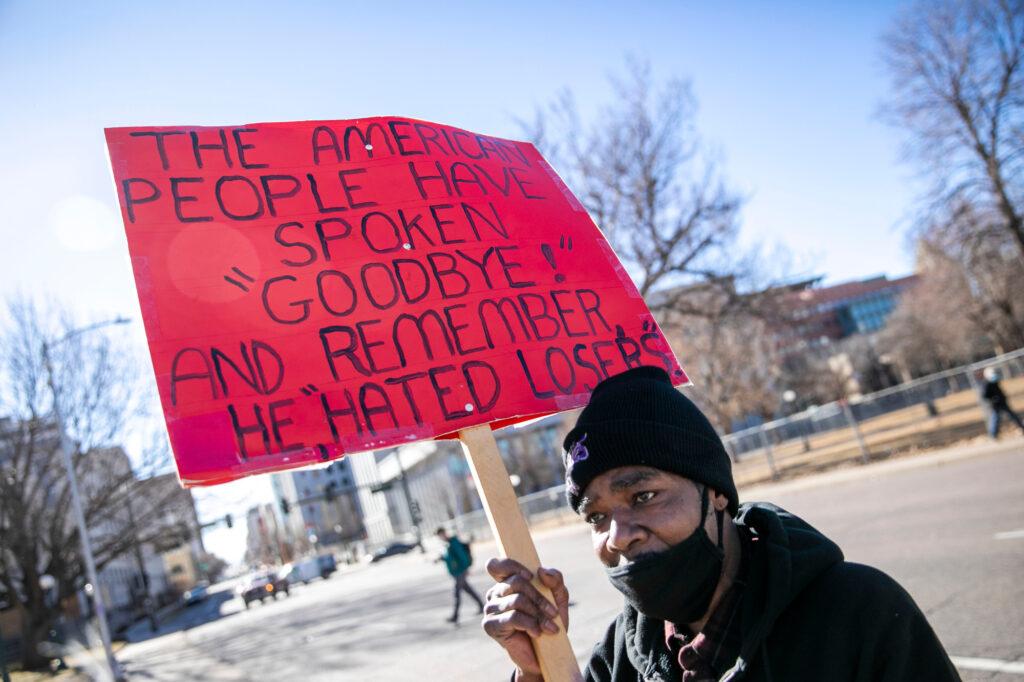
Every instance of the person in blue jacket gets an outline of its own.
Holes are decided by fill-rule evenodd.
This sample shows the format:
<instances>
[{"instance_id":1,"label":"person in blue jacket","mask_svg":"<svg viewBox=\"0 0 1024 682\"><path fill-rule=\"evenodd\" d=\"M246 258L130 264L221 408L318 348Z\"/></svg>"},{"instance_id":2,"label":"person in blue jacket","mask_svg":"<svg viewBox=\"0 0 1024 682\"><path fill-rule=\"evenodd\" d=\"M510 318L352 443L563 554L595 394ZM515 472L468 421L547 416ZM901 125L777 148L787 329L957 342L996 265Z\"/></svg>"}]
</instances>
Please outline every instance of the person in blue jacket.
<instances>
[{"instance_id":1,"label":"person in blue jacket","mask_svg":"<svg viewBox=\"0 0 1024 682\"><path fill-rule=\"evenodd\" d=\"M839 547L804 521L769 503L739 504L728 455L709 421L660 368L638 367L599 383L565 441L566 491L570 505L590 527L594 550L612 585L625 597L623 608L594 649L584 674L588 682L707 682L712 680L782 682L957 681L959 675L919 607L897 582L878 569L846 561ZM488 592L482 628L503 647L516 668L511 679L521 682L541 682L540 668L529 637L557 633L556 618L568 627L569 594L560 571L539 567L537 577L551 592L555 601L546 600L531 582L534 573L512 559L492 559L486 567L496 583Z\"/></svg>"},{"instance_id":2,"label":"person in blue jacket","mask_svg":"<svg viewBox=\"0 0 1024 682\"><path fill-rule=\"evenodd\" d=\"M484 604L482 599L468 583L467 576L469 569L472 564L472 557L468 546L455 536L449 536L447 532L443 527L438 527L436 533L437 537L446 545L442 558L450 575L454 578L454 611L448 622L458 624L461 601L461 592L465 591L478 605L479 613L483 612Z\"/></svg>"}]
</instances>

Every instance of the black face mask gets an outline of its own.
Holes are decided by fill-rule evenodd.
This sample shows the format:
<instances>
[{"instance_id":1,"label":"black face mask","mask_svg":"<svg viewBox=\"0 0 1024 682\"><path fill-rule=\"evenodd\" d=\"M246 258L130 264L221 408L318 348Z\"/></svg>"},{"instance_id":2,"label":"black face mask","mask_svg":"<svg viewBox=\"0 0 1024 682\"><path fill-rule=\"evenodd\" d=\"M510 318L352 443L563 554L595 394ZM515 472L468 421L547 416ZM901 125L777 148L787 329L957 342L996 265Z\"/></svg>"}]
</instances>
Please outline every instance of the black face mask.
<instances>
[{"instance_id":1,"label":"black face mask","mask_svg":"<svg viewBox=\"0 0 1024 682\"><path fill-rule=\"evenodd\" d=\"M707 611L720 577L724 560L722 523L724 512L716 510L718 524L718 547L714 545L703 527L708 505L707 486L702 489L701 521L698 527L688 538L664 551L653 555L642 557L630 563L606 570L610 581L625 597L628 603L646 616L676 624L687 624L699 620Z\"/></svg>"}]
</instances>

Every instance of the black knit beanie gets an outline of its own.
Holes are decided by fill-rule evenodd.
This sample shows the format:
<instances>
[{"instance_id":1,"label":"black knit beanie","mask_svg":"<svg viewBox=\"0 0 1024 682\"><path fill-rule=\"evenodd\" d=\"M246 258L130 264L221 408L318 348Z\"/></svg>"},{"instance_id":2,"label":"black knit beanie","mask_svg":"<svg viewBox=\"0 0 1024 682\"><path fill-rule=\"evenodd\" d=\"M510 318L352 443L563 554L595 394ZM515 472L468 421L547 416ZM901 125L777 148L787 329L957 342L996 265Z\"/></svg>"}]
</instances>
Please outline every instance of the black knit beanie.
<instances>
[{"instance_id":1,"label":"black knit beanie","mask_svg":"<svg viewBox=\"0 0 1024 682\"><path fill-rule=\"evenodd\" d=\"M584 490L594 478L611 469L624 466L643 465L677 474L715 489L729 499L728 511L735 517L738 507L738 496L732 476L730 459L716 431L696 405L674 387L668 374L662 368L646 366L632 369L602 381L594 390L588 404L563 442L566 471L566 491L570 506L577 512Z\"/></svg>"}]
</instances>

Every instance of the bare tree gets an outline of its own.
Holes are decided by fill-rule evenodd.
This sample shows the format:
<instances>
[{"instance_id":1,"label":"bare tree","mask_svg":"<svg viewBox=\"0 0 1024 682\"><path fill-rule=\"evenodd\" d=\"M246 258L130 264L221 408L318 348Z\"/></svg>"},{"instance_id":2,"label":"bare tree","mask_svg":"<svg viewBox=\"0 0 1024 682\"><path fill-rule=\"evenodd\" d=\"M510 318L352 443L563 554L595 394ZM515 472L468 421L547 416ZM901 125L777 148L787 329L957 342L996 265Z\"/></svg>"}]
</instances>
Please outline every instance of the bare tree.
<instances>
[{"instance_id":1,"label":"bare tree","mask_svg":"<svg viewBox=\"0 0 1024 682\"><path fill-rule=\"evenodd\" d=\"M657 317L669 341L685 361L685 367L695 385L692 395L720 430L728 431L736 420L753 415L768 418L774 416L780 406L779 379L780 360L772 320L777 319L773 304L778 298L771 292L740 294L730 281L688 287L685 292L671 291L670 295L677 305L675 309L661 309Z\"/></svg>"},{"instance_id":2,"label":"bare tree","mask_svg":"<svg viewBox=\"0 0 1024 682\"><path fill-rule=\"evenodd\" d=\"M918 240L919 267L932 277L940 280L947 288L946 297L958 296L963 304L959 314L969 319L977 338L987 340L995 350L1005 351L1024 346L1024 300L1020 295L1020 282L1024 280L1024 261L1011 241L973 227L986 219L968 206L963 206L956 222L932 225Z\"/></svg>"},{"instance_id":3,"label":"bare tree","mask_svg":"<svg viewBox=\"0 0 1024 682\"><path fill-rule=\"evenodd\" d=\"M827 352L817 349L807 349L802 352L790 353L784 356L780 364L780 384L796 394L794 409L802 409L812 405L827 403L847 397L849 392L849 377L840 372L835 361L830 363L830 359L834 357L832 348L828 348Z\"/></svg>"},{"instance_id":4,"label":"bare tree","mask_svg":"<svg viewBox=\"0 0 1024 682\"><path fill-rule=\"evenodd\" d=\"M1024 79L1021 60L1024 55L1024 3L1020 0L942 0L919 3L907 11L884 40L884 58L892 74L893 94L885 110L893 122L909 131L909 150L922 162L935 187L925 222L958 223L964 216L962 209L969 206L973 217L984 216L984 220L969 221L972 239L995 235L1012 241L1020 257L1024 257L1024 187L1021 180L1024 161Z\"/></svg>"},{"instance_id":5,"label":"bare tree","mask_svg":"<svg viewBox=\"0 0 1024 682\"><path fill-rule=\"evenodd\" d=\"M563 175L607 237L645 297L659 289L704 281L718 281L725 275L731 275L741 198L727 188L711 158L705 153L695 127L696 102L687 80L673 79L658 91L647 65L631 61L626 78L613 79L614 103L603 109L590 125L583 124L571 92L566 90L548 108L538 111L534 121L524 125L528 135ZM654 305L670 308L674 302L664 295Z\"/></svg>"},{"instance_id":6,"label":"bare tree","mask_svg":"<svg viewBox=\"0 0 1024 682\"><path fill-rule=\"evenodd\" d=\"M1015 257L1016 249L1009 249L1010 258L990 257L980 276L973 277L964 265L957 239L953 245L953 254L949 253L949 246L935 239L921 238L918 243L918 261L919 283L904 295L879 338L879 348L892 355L910 374L918 376L946 369L975 360L998 350L1007 350L1024 344L1021 329L1024 325L1024 305L1019 300L1019 287L1012 284L1024 280L1024 265Z\"/></svg>"},{"instance_id":7,"label":"bare tree","mask_svg":"<svg viewBox=\"0 0 1024 682\"><path fill-rule=\"evenodd\" d=\"M743 250L737 243L742 196L728 188L713 156L706 151L695 128L696 101L688 81L674 78L658 88L647 65L630 61L625 77L612 79L614 102L600 111L588 125L583 123L571 92L567 90L523 128L571 186L616 251L681 357L697 386L693 396L703 404L720 429L728 429L734 419L754 413L767 417L777 409L775 358L771 330L779 313L776 284L782 273L768 273L767 263L781 271L788 267L788 256L779 252L767 258L755 250Z\"/></svg>"},{"instance_id":8,"label":"bare tree","mask_svg":"<svg viewBox=\"0 0 1024 682\"><path fill-rule=\"evenodd\" d=\"M156 449L153 461L139 462L134 469L116 444L140 415L140 391L131 354L103 334L67 335L75 320L52 305L42 306L22 297L8 301L8 321L0 333L0 565L0 587L23 616L23 642L26 664L33 667L46 662L38 647L58 615L61 603L73 597L85 582L78 529L71 515L71 495L61 453L59 427L54 417L54 400L60 401L66 429L74 443L73 463L79 482L98 569L128 552L136 542L148 542L161 533L161 498L134 495L137 478L158 467L167 468L166 451ZM44 342L49 344L54 388L50 389L42 352ZM51 575L56 591L46 589L40 578ZM131 520L125 514L130 495L133 507Z\"/></svg>"}]
</instances>

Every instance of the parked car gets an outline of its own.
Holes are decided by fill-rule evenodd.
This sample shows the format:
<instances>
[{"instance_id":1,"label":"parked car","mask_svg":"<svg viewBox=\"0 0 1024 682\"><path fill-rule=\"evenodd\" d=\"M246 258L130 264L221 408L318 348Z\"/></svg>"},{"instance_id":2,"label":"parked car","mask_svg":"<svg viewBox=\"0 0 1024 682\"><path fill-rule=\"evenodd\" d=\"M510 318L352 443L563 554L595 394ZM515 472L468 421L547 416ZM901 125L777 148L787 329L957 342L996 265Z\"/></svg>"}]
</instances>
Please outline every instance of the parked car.
<instances>
[{"instance_id":1,"label":"parked car","mask_svg":"<svg viewBox=\"0 0 1024 682\"><path fill-rule=\"evenodd\" d=\"M417 544L412 544L400 542L395 542L374 552L371 562L377 562L391 556L405 553L417 548Z\"/></svg>"},{"instance_id":2,"label":"parked car","mask_svg":"<svg viewBox=\"0 0 1024 682\"><path fill-rule=\"evenodd\" d=\"M329 553L325 554L322 554L316 557L317 563L321 577L326 579L337 570L337 565L336 560L333 554Z\"/></svg>"},{"instance_id":3,"label":"parked car","mask_svg":"<svg viewBox=\"0 0 1024 682\"><path fill-rule=\"evenodd\" d=\"M260 571L252 574L240 584L237 590L244 603L246 608L250 608L251 602L256 601L263 603L268 597L275 600L280 593L290 596L290 584L287 574L282 571Z\"/></svg>"},{"instance_id":4,"label":"parked car","mask_svg":"<svg viewBox=\"0 0 1024 682\"><path fill-rule=\"evenodd\" d=\"M203 601L208 597L209 591L209 583L206 581L200 581L191 589L185 592L183 596L183 601L185 606L190 606L201 603Z\"/></svg>"}]
</instances>

